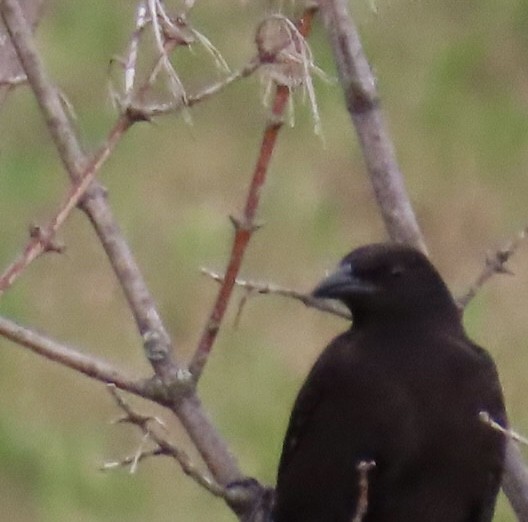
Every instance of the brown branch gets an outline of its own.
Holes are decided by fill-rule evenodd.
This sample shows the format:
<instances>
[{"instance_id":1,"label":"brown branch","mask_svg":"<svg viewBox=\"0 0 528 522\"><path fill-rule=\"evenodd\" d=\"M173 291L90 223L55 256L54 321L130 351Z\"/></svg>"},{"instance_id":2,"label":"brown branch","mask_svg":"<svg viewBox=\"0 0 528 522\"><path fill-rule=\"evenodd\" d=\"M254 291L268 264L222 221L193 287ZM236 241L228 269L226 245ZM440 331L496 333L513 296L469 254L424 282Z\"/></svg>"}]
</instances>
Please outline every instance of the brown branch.
<instances>
[{"instance_id":1,"label":"brown branch","mask_svg":"<svg viewBox=\"0 0 528 522\"><path fill-rule=\"evenodd\" d=\"M143 431L145 438L153 441L159 449L161 454L169 456L176 460L185 474L191 478L198 484L214 495L225 498L226 494L226 490L213 479L200 472L186 453L159 434L155 427L158 426L164 427L163 423L155 417L142 415L134 411L131 407L118 392L115 386L110 385L108 388L115 400L119 408L125 412L125 416L119 419L119 422L126 422L137 426ZM132 464L137 463L142 451L141 449L136 458L132 460Z\"/></svg>"},{"instance_id":2,"label":"brown branch","mask_svg":"<svg viewBox=\"0 0 528 522\"><path fill-rule=\"evenodd\" d=\"M255 222L255 218L261 194L261 189L266 179L270 160L274 149L278 134L283 122L281 118L289 97L289 90L286 86L278 85L272 110L272 116L265 130L258 160L249 189L242 219L231 217L235 230L235 234L224 281L221 286L194 355L189 366L190 371L196 381L200 378L217 335L231 296L236 277L240 269L245 252L253 233L258 227Z\"/></svg>"},{"instance_id":3,"label":"brown branch","mask_svg":"<svg viewBox=\"0 0 528 522\"><path fill-rule=\"evenodd\" d=\"M371 182L389 237L394 241L410 244L426 252L426 246L415 216L405 187L405 183L397 162L394 146L390 138L385 119L381 109L375 79L364 52L357 29L349 13L346 0L318 0L336 62L341 85L345 95L346 105L356 129Z\"/></svg>"},{"instance_id":4,"label":"brown branch","mask_svg":"<svg viewBox=\"0 0 528 522\"><path fill-rule=\"evenodd\" d=\"M155 382L132 378L110 364L92 355L86 355L71 347L60 343L0 316L0 334L14 342L44 357L85 375L93 379L158 403L162 405L172 407L171 397L164 396L164 388L156 386ZM176 458L186 473L192 476L196 480L197 472L190 461L186 461L186 454L166 441L154 436L153 439L161 449L162 453ZM205 476L201 476L200 481L216 491L220 491L215 482ZM231 501L230 495L221 494L227 501ZM137 461L148 455L136 456ZM186 421L187 415L181 420ZM113 467L109 465L105 468Z\"/></svg>"},{"instance_id":5,"label":"brown branch","mask_svg":"<svg viewBox=\"0 0 528 522\"><path fill-rule=\"evenodd\" d=\"M138 114L142 114L147 121L157 116L165 115L181 111L185 107L191 107L208 99L222 91L227 87L238 80L246 78L253 74L261 65L259 58L254 58L247 63L244 67L232 73L222 80L207 86L202 90L194 94L188 94L184 104L181 100L173 103L155 104L139 104L132 102L128 106L130 110Z\"/></svg>"},{"instance_id":6,"label":"brown branch","mask_svg":"<svg viewBox=\"0 0 528 522\"><path fill-rule=\"evenodd\" d=\"M95 155L70 188L58 210L51 220L44 227L35 227L35 233L32 233L29 241L22 252L0 277L0 296L10 287L30 263L46 251L53 250L52 245L53 239L57 231L62 225L84 195L96 174L109 157L124 134L131 124L129 118L121 116L111 130L104 144Z\"/></svg>"},{"instance_id":7,"label":"brown branch","mask_svg":"<svg viewBox=\"0 0 528 522\"><path fill-rule=\"evenodd\" d=\"M273 283L264 283L236 278L234 284L250 293L256 293L262 295L270 294L290 298L299 301L309 308L313 308L325 312L330 313L342 318L351 320L351 315L349 311L342 307L333 300L318 299L308 294L297 291L296 290L280 286ZM206 268L202 268L201 272L219 283L224 283L224 276Z\"/></svg>"},{"instance_id":8,"label":"brown branch","mask_svg":"<svg viewBox=\"0 0 528 522\"><path fill-rule=\"evenodd\" d=\"M271 111L271 115L264 132L259 155L247 195L242 218L231 218L235 231L230 257L224 278L196 350L190 363L189 368L195 380L198 381L204 368L215 341L234 287L236 278L249 242L254 232L258 227L255 220L263 186L266 180L270 161L283 122L282 118L290 95L290 89L284 85L277 85ZM313 7L306 10L299 24L299 31L304 38L309 33L313 17L316 11Z\"/></svg>"},{"instance_id":9,"label":"brown branch","mask_svg":"<svg viewBox=\"0 0 528 522\"><path fill-rule=\"evenodd\" d=\"M79 174L54 217L44 226L37 228L38 233L32 234L31 239L17 258L4 272L0 277L0 295L8 289L28 265L43 253L48 251L55 234L85 193L92 180L113 151L122 137L134 121L151 118L156 115L163 114L166 110L145 109L130 104L118 118L102 147L96 153L91 161ZM125 65L126 90L129 94L134 83L135 69L139 36L146 24L145 15L145 6L139 5L137 14L136 29L131 40L129 52ZM223 81L212 85L188 99L187 105L191 106L210 97L238 79L246 77L253 73L259 66L259 61L254 59L247 66L232 74ZM144 96L152 82L150 78L138 91L140 99ZM167 52L176 46L175 41L169 40L167 46ZM178 110L183 107L178 103Z\"/></svg>"},{"instance_id":10,"label":"brown branch","mask_svg":"<svg viewBox=\"0 0 528 522\"><path fill-rule=\"evenodd\" d=\"M128 103L112 128L102 146L95 154L92 160L79 174L59 209L50 221L46 225L33 229L39 233L34 233L22 252L4 272L0 277L0 295L7 290L31 262L45 252L54 248L49 248L56 233L87 190L92 180L112 153L120 140L134 122L140 120L149 120L155 116L168 113L176 109L181 110L181 103L169 107L170 111L165 107L159 108L151 107L147 108ZM208 86L202 91L188 97L186 105L191 106L207 99L220 91L235 81L249 76L259 67L260 63L258 59L254 59L245 66L222 81ZM136 29L131 40L129 52L125 65L125 75L127 79L127 93L133 87L137 54L138 38L146 23L145 14L138 6ZM150 79L138 89L138 97L142 98L152 83ZM176 44L174 40L169 40L167 44L167 52L174 48ZM49 93L45 96L49 101L53 101L53 95ZM41 92L46 92L44 86ZM28 81L25 74L24 81ZM152 70L157 69L155 64Z\"/></svg>"},{"instance_id":11,"label":"brown branch","mask_svg":"<svg viewBox=\"0 0 528 522\"><path fill-rule=\"evenodd\" d=\"M260 67L261 63L259 58L255 57L246 64L245 66L238 70L233 72L224 79L208 86L201 91L193 95L188 95L187 100L187 106L190 107L207 99L220 92L230 85L238 80L246 78L252 74Z\"/></svg>"},{"instance_id":12,"label":"brown branch","mask_svg":"<svg viewBox=\"0 0 528 522\"><path fill-rule=\"evenodd\" d=\"M170 112L176 109L182 110L181 103L171 106L171 111L166 108L149 108L138 106L131 102L125 107L110 131L105 141L86 167L82 170L65 197L63 202L54 216L46 225L34 228L38 233L33 234L21 253L4 272L0 277L0 295L7 290L27 267L33 261L46 251L53 250L49 248L57 231L80 201L95 176L112 153L123 136L135 121L149 120L153 117ZM187 98L186 106L192 106L209 98L237 80L251 75L260 65L259 59L253 59L248 65L230 75L224 80L207 87L202 91ZM125 65L126 89L127 95L131 94L129 90L133 87L137 54L138 38L146 23L145 14L139 5L137 16L136 29L131 40L129 52ZM152 82L150 79L138 89L138 97L142 99ZM177 44L171 39L167 45L167 52ZM28 81L25 75L23 81Z\"/></svg>"},{"instance_id":13,"label":"brown branch","mask_svg":"<svg viewBox=\"0 0 528 522\"><path fill-rule=\"evenodd\" d=\"M86 355L71 347L55 341L48 337L20 325L4 317L0 317L0 335L50 360L74 370L103 383L111 383L121 389L148 399L155 400L153 396L145 382L128 376L119 369L104 361L92 355Z\"/></svg>"},{"instance_id":14,"label":"brown branch","mask_svg":"<svg viewBox=\"0 0 528 522\"><path fill-rule=\"evenodd\" d=\"M512 274L506 267L506 264L526 239L528 235L528 227L525 227L511 240L505 245L486 257L484 268L474 281L470 286L466 293L457 299L457 303L461 309L464 309L475 296L485 283L487 283L494 275L501 274Z\"/></svg>"},{"instance_id":15,"label":"brown branch","mask_svg":"<svg viewBox=\"0 0 528 522\"><path fill-rule=\"evenodd\" d=\"M89 187L81 204L90 219L103 246L126 296L139 330L144 339L147 356L156 374L167 389L179 382L180 368L173 358L171 341L133 255L123 236L107 202L103 188L95 180ZM58 95L35 48L32 37L16 0L3 0L0 4L0 11L46 121L49 130L64 165L73 181L78 179L87 160L79 141L65 112ZM199 400L193 392L172 403L173 412L178 416L216 480L224 485L238 479L242 476L235 459L204 412Z\"/></svg>"},{"instance_id":16,"label":"brown branch","mask_svg":"<svg viewBox=\"0 0 528 522\"><path fill-rule=\"evenodd\" d=\"M177 370L170 354L170 339L164 327L136 263L112 215L104 195L104 191L98 183L92 183L86 192L86 196L81 203L95 227L115 270L133 312L141 334L159 339L149 359L155 370L162 380L166 380L173 376ZM87 159L59 97L57 89L53 85L35 48L31 33L15 0L5 0L0 5L1 13L19 57L35 95L61 159L73 182L81 177L82 167L87 164Z\"/></svg>"}]
</instances>

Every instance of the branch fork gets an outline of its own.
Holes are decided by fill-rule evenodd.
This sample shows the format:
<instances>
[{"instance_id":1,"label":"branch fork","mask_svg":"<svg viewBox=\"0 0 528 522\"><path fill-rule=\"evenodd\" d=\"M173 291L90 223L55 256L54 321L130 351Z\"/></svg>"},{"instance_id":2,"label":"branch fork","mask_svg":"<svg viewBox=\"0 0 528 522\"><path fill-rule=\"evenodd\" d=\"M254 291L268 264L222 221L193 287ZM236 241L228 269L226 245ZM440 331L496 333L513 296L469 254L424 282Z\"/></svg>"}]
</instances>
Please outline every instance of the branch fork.
<instances>
[{"instance_id":1,"label":"branch fork","mask_svg":"<svg viewBox=\"0 0 528 522\"><path fill-rule=\"evenodd\" d=\"M132 408L113 385L108 385L108 389L119 408L125 413L117 419L116 423L128 423L139 427L144 434L139 447L133 457L128 457L122 461L107 464L102 467L107 469L128 464L132 465L131 471L136 469L139 461L150 456L166 455L171 457L178 462L183 472L208 491L216 496L225 497L226 493L224 488L213 479L199 471L188 455L182 450L166 439L167 429L165 424L160 418L138 413ZM145 450L144 445L150 440L157 446L153 449ZM159 433L161 428L163 435Z\"/></svg>"}]
</instances>

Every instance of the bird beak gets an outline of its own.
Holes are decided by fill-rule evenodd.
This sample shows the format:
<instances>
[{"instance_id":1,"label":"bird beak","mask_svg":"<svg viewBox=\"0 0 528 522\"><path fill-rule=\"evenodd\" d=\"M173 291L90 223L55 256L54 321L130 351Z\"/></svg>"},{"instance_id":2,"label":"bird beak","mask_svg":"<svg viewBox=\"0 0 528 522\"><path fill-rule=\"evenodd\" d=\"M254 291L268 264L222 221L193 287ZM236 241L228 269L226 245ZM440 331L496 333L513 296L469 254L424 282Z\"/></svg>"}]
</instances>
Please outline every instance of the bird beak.
<instances>
[{"instance_id":1,"label":"bird beak","mask_svg":"<svg viewBox=\"0 0 528 522\"><path fill-rule=\"evenodd\" d=\"M341 299L345 297L350 297L356 295L364 295L374 293L376 289L374 285L354 275L351 265L340 265L337 270L326 277L319 284L312 292L312 296L318 298Z\"/></svg>"}]
</instances>

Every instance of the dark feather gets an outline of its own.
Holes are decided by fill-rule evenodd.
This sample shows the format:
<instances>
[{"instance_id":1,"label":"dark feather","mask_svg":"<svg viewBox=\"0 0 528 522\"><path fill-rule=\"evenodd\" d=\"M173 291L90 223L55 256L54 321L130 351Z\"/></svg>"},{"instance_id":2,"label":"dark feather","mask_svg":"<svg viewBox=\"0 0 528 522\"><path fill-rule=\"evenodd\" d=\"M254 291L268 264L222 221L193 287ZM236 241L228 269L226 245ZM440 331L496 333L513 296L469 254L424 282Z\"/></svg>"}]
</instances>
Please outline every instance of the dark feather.
<instances>
[{"instance_id":1,"label":"dark feather","mask_svg":"<svg viewBox=\"0 0 528 522\"><path fill-rule=\"evenodd\" d=\"M311 370L295 402L285 438L278 471L274 522L353 522L359 496L357 464L361 461L375 461L375 468L368 473L369 497L364 522L491 522L502 473L505 443L503 436L479 420L479 411L485 411L504 427L507 423L501 389L494 363L488 354L469 340L464 332L457 308L446 285L424 255L407 247L383 244L363 247L345 257L337 273L326 279L315 291L315 296L341 299L350 309L354 320L352 328L336 338L323 352Z\"/></svg>"}]
</instances>

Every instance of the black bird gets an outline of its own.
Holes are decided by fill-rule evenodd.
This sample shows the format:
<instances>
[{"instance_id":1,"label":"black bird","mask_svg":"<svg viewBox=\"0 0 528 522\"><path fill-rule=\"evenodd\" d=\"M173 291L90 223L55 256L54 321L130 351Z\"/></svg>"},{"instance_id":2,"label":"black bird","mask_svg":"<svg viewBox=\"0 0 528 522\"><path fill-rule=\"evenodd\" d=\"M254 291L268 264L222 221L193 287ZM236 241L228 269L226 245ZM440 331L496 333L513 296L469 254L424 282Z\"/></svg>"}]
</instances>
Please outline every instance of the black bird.
<instances>
[{"instance_id":1,"label":"black bird","mask_svg":"<svg viewBox=\"0 0 528 522\"><path fill-rule=\"evenodd\" d=\"M353 522L360 514L365 522L491 522L501 480L505 447L504 436L482 421L480 413L485 412L503 427L507 425L502 393L495 366L487 352L473 343L465 334L458 308L442 278L423 254L407 246L392 244L373 244L354 250L342 260L337 271L322 281L312 294L316 297L338 299L352 312L353 326L332 341L313 366L295 402L283 446L278 472L273 522ZM372 462L376 465L367 472L368 490L360 487L359 462Z\"/></svg>"}]
</instances>

